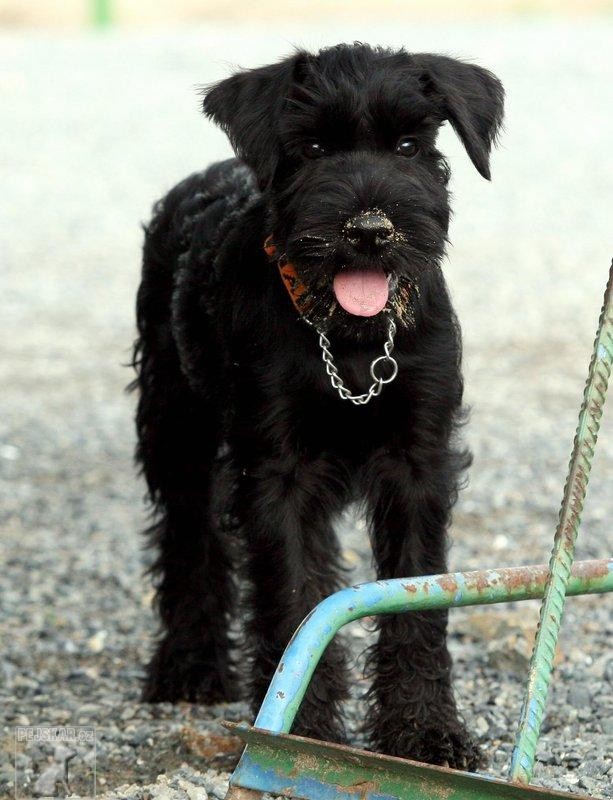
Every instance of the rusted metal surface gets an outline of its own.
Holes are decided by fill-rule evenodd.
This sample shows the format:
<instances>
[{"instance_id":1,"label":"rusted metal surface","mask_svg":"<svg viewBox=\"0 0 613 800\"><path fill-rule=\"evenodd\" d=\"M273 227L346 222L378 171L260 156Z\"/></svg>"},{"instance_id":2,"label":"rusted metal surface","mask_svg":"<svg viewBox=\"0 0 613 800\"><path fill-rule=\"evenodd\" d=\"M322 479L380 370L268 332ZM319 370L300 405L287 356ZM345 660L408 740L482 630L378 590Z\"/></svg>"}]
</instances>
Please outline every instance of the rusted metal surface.
<instances>
[{"instance_id":1,"label":"rusted metal surface","mask_svg":"<svg viewBox=\"0 0 613 800\"><path fill-rule=\"evenodd\" d=\"M286 734L277 734L236 723L223 723L247 743L245 754L232 778L227 800L256 800L262 792L309 800L495 800L568 800L568 794L505 782L490 777L378 754L344 746ZM248 795L237 794L238 791L250 791ZM572 795L580 800L582 795Z\"/></svg>"},{"instance_id":2,"label":"rusted metal surface","mask_svg":"<svg viewBox=\"0 0 613 800\"><path fill-rule=\"evenodd\" d=\"M549 567L542 565L516 567L404 579L379 581L346 588L325 599L305 619L292 638L282 657L255 722L256 727L278 732L289 732L314 670L328 644L341 627L356 619L377 614L416 611L542 598L547 580ZM584 561L575 565L568 586L568 594L598 593L613 590L613 560Z\"/></svg>"},{"instance_id":3,"label":"rusted metal surface","mask_svg":"<svg viewBox=\"0 0 613 800\"><path fill-rule=\"evenodd\" d=\"M577 538L610 375L613 367L613 264L610 271L586 384L556 531L549 566L550 575L545 589L530 667L527 687L521 713L511 765L511 779L527 784L532 776L538 739L552 673L554 656L562 618Z\"/></svg>"},{"instance_id":4,"label":"rusted metal surface","mask_svg":"<svg viewBox=\"0 0 613 800\"><path fill-rule=\"evenodd\" d=\"M419 578L380 581L347 588L327 598L310 613L294 635L281 660L253 728L229 723L223 724L248 743L232 778L227 800L256 800L262 791L311 800L412 800L444 798L448 800L495 798L565 797L565 795L460 772L287 735L314 670L327 645L339 629L349 621L376 614L495 603L543 597L549 573L547 565L530 566L457 573ZM573 595L613 591L613 559L578 562L572 571L566 592Z\"/></svg>"},{"instance_id":5,"label":"rusted metal surface","mask_svg":"<svg viewBox=\"0 0 613 800\"><path fill-rule=\"evenodd\" d=\"M205 761L209 766L233 768L242 751L242 742L236 737L215 734L210 732L202 733L191 726L185 725L180 729L179 736L182 747Z\"/></svg>"},{"instance_id":6,"label":"rusted metal surface","mask_svg":"<svg viewBox=\"0 0 613 800\"><path fill-rule=\"evenodd\" d=\"M259 800L262 796L262 792L257 790L248 789L241 786L231 786L226 795L226 800Z\"/></svg>"}]
</instances>

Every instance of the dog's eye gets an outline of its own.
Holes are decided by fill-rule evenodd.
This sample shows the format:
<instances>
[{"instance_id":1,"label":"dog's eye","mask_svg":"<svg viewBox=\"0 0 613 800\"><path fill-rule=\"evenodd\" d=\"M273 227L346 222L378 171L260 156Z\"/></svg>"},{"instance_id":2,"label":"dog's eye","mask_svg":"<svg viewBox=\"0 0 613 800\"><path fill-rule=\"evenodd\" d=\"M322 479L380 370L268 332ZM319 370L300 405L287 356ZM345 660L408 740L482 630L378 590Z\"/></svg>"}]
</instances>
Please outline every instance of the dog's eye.
<instances>
[{"instance_id":1,"label":"dog's eye","mask_svg":"<svg viewBox=\"0 0 613 800\"><path fill-rule=\"evenodd\" d=\"M419 150L419 143L415 137L405 136L399 139L396 146L395 152L406 157L412 157L416 155Z\"/></svg>"},{"instance_id":2,"label":"dog's eye","mask_svg":"<svg viewBox=\"0 0 613 800\"><path fill-rule=\"evenodd\" d=\"M327 155L328 151L320 142L314 141L306 144L304 148L304 155L309 158L318 158Z\"/></svg>"}]
</instances>

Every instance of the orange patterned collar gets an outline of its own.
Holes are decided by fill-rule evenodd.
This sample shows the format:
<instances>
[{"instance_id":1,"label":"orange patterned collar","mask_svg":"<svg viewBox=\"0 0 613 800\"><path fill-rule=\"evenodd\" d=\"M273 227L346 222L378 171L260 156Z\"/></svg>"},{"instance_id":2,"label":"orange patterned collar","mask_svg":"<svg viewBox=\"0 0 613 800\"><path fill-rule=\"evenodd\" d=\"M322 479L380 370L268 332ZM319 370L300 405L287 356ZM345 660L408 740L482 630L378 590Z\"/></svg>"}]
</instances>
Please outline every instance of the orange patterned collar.
<instances>
[{"instance_id":1,"label":"orange patterned collar","mask_svg":"<svg viewBox=\"0 0 613 800\"><path fill-rule=\"evenodd\" d=\"M274 243L271 235L264 241L264 250L267 256L272 259L276 258L280 276L295 308L300 315L305 314L310 305L307 288L299 277L294 265L287 261L286 255L277 256L277 247Z\"/></svg>"}]
</instances>

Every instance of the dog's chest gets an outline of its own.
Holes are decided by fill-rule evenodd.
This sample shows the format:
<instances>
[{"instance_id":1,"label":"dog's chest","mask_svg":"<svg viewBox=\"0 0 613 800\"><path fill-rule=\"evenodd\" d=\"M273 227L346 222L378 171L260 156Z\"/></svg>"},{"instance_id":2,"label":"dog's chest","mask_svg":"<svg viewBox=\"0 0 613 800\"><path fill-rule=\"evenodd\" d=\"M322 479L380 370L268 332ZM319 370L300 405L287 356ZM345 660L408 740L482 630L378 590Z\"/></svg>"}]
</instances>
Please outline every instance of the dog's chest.
<instances>
[{"instance_id":1,"label":"dog's chest","mask_svg":"<svg viewBox=\"0 0 613 800\"><path fill-rule=\"evenodd\" d=\"M239 416L246 420L251 419L251 430L272 431L277 435L282 424L289 438L299 448L318 453L329 451L360 461L372 451L392 444L399 432L410 424L411 408L400 374L395 382L386 386L365 405L358 405L340 397L327 372L316 339L308 339L298 351L280 347L256 360L243 365L238 385ZM378 349L368 347L339 355L337 361L338 373L351 393L363 394L373 383L369 367L379 354ZM404 359L399 356L400 369L404 366Z\"/></svg>"}]
</instances>

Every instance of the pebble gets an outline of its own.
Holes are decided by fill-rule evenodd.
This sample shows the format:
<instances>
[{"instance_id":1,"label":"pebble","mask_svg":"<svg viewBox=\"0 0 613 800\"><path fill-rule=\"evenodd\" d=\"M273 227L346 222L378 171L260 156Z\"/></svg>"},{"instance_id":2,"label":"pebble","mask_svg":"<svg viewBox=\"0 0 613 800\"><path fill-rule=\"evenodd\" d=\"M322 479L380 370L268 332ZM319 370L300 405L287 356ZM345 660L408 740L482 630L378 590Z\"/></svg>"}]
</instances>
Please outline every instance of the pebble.
<instances>
[{"instance_id":1,"label":"pebble","mask_svg":"<svg viewBox=\"0 0 613 800\"><path fill-rule=\"evenodd\" d=\"M87 646L89 650L93 653L100 653L104 648L107 636L107 632L103 630L100 630L90 637L87 641Z\"/></svg>"},{"instance_id":2,"label":"pebble","mask_svg":"<svg viewBox=\"0 0 613 800\"><path fill-rule=\"evenodd\" d=\"M568 703L579 711L584 708L590 708L591 704L591 695L590 691L587 687L579 685L574 685L569 688L568 695Z\"/></svg>"},{"instance_id":3,"label":"pebble","mask_svg":"<svg viewBox=\"0 0 613 800\"><path fill-rule=\"evenodd\" d=\"M604 759L596 760L591 759L583 762L581 766L581 772L584 777L599 779L601 779L608 775L612 768L613 763L610 759L607 763Z\"/></svg>"},{"instance_id":4,"label":"pebble","mask_svg":"<svg viewBox=\"0 0 613 800\"><path fill-rule=\"evenodd\" d=\"M553 764L558 763L556 757L551 751L542 750L538 750L536 754L536 759L543 764Z\"/></svg>"},{"instance_id":5,"label":"pebble","mask_svg":"<svg viewBox=\"0 0 613 800\"><path fill-rule=\"evenodd\" d=\"M601 719L600 723L603 733L608 736L613 736L613 716L609 716Z\"/></svg>"}]
</instances>

